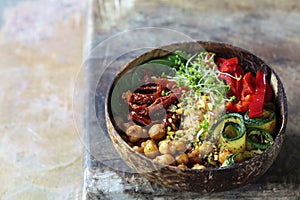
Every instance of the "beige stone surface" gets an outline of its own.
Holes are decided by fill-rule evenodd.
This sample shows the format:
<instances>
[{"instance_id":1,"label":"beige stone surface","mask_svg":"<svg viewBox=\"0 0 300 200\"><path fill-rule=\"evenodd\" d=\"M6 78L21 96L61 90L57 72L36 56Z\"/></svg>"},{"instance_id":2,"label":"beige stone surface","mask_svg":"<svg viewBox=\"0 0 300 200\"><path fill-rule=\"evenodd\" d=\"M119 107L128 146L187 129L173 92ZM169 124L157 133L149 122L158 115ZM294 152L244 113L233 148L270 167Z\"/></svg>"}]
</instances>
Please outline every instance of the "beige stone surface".
<instances>
[{"instance_id":1,"label":"beige stone surface","mask_svg":"<svg viewBox=\"0 0 300 200\"><path fill-rule=\"evenodd\" d=\"M83 29L83 14L85 1L75 0L66 1L54 0L37 0L35 1L23 1L5 9L3 23L0 32L0 114L0 199L79 199L81 195L81 185L82 145L74 119L73 99L72 97L82 57Z\"/></svg>"},{"instance_id":2,"label":"beige stone surface","mask_svg":"<svg viewBox=\"0 0 300 200\"><path fill-rule=\"evenodd\" d=\"M87 137L91 146L90 151L93 157L85 153L85 183L84 187L86 199L221 199L300 199L300 160L298 159L300 150L299 119L299 93L300 81L299 76L300 70L299 66L300 38L300 5L298 0L256 0L252 1L242 0L200 0L191 0L187 1L177 0L161 0L157 1L141 0L91 0L88 31L89 35L87 41L90 45L89 51L94 52L99 49L88 68L88 98L90 102L87 107ZM229 43L248 50L264 60L278 73L284 85L287 96L289 113L286 135L280 154L267 173L255 181L239 189L218 193L202 194L171 190L151 183L137 174L127 173L128 169L108 142L102 138L107 138L107 132L101 130L101 124L105 124L104 112L98 112L98 117L94 114L93 105L96 98L98 111L104 108L107 82L115 71L99 61L109 54L112 48L101 48L101 41L110 44L116 44L116 34L121 38L114 53L127 50L136 50L137 44L148 44L141 47L150 46L146 41L156 43L169 41L171 34L153 34L150 38L148 33L139 37L135 35L131 37L125 37L128 30L146 27L166 28L186 34L194 39L204 41L208 40ZM115 67L123 66L121 58ZM100 83L96 94L94 86ZM104 67L108 68L105 72L101 72ZM125 172L122 174L122 166Z\"/></svg>"}]
</instances>

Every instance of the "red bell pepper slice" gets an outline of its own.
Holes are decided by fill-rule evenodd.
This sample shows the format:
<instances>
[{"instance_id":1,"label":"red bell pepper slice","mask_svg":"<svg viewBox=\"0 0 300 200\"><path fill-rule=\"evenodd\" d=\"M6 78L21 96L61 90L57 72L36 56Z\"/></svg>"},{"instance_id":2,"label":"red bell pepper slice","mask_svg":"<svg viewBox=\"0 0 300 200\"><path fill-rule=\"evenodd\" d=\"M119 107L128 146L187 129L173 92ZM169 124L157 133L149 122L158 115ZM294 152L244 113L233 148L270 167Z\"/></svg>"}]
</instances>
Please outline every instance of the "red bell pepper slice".
<instances>
[{"instance_id":1,"label":"red bell pepper slice","mask_svg":"<svg viewBox=\"0 0 300 200\"><path fill-rule=\"evenodd\" d=\"M220 76L221 79L225 80L226 84L230 86L229 97L235 96L236 104L231 101L228 102L225 109L229 112L234 112L243 113L249 110L248 116L252 118L259 116L263 111L263 107L265 102L271 101L273 94L271 86L267 83L266 78L264 73L260 71L257 72L255 77L249 72L245 74L243 69L238 63L238 58L236 57L227 59L225 58L217 58L216 63L218 66L219 71L223 73Z\"/></svg>"},{"instance_id":2,"label":"red bell pepper slice","mask_svg":"<svg viewBox=\"0 0 300 200\"><path fill-rule=\"evenodd\" d=\"M265 99L266 89L266 80L265 75L263 72L259 71L257 71L256 76L256 80L255 84L256 84L255 94L252 95L251 104L250 102L249 108L249 112L248 114L250 118L253 118L258 116L262 114L263 112L263 108Z\"/></svg>"},{"instance_id":3,"label":"red bell pepper slice","mask_svg":"<svg viewBox=\"0 0 300 200\"><path fill-rule=\"evenodd\" d=\"M226 73L232 74L237 71L237 66L239 66L238 63L238 58L236 57L231 58L227 59L223 58L218 58L216 62L219 67L218 66L219 71Z\"/></svg>"},{"instance_id":4,"label":"red bell pepper slice","mask_svg":"<svg viewBox=\"0 0 300 200\"><path fill-rule=\"evenodd\" d=\"M245 74L242 80L242 86L243 88L241 94L241 99L243 100L247 95L251 95L255 93L254 87L253 83L254 83L253 81L255 77L250 73L252 72L249 72Z\"/></svg>"},{"instance_id":5,"label":"red bell pepper slice","mask_svg":"<svg viewBox=\"0 0 300 200\"><path fill-rule=\"evenodd\" d=\"M232 101L229 101L226 106L226 110L231 113L233 113L237 112L237 109L236 104L233 104Z\"/></svg>"},{"instance_id":6,"label":"red bell pepper slice","mask_svg":"<svg viewBox=\"0 0 300 200\"><path fill-rule=\"evenodd\" d=\"M244 74L244 72L242 68L238 63L238 58L236 57L234 57L232 58L227 59L223 58L217 58L217 60L216 62L218 66L218 68L220 72L229 74L230 75L223 74L219 77L224 80L225 80L226 84L230 86L229 96L235 96L237 101L239 101L241 96L242 87L242 83L241 79Z\"/></svg>"},{"instance_id":7,"label":"red bell pepper slice","mask_svg":"<svg viewBox=\"0 0 300 200\"><path fill-rule=\"evenodd\" d=\"M233 105L232 101L229 101L226 106L226 110L229 112L246 113L244 112L248 111L250 103L251 103L252 95L247 95L248 96L244 97L244 99L239 101L238 103L234 104Z\"/></svg>"}]
</instances>

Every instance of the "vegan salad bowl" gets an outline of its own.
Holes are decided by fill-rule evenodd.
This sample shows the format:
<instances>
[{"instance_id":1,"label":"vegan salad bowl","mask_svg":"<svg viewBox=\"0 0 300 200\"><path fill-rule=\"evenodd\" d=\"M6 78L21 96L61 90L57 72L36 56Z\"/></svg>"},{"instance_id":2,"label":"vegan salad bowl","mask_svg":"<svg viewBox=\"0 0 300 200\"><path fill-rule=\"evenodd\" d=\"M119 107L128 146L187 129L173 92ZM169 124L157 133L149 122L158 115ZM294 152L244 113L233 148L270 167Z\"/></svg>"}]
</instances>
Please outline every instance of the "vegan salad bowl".
<instances>
[{"instance_id":1,"label":"vegan salad bowl","mask_svg":"<svg viewBox=\"0 0 300 200\"><path fill-rule=\"evenodd\" d=\"M265 173L275 160L282 146L287 120L287 102L282 82L274 70L258 57L247 51L228 44L209 42L184 42L164 46L144 53L125 65L116 75L107 94L106 105L106 121L109 134L113 144L120 155L127 165L149 180L169 188L198 192L205 192L222 191L237 188L257 179Z\"/></svg>"}]
</instances>

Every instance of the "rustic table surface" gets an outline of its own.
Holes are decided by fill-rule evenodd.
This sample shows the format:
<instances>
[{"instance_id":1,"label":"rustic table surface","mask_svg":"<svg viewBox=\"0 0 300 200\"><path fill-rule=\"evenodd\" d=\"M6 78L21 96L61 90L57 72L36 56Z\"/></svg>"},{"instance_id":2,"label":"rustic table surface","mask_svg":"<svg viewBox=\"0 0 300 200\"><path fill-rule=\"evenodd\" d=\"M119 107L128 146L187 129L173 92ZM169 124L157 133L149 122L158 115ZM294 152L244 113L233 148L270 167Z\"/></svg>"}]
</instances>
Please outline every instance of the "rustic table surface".
<instances>
[{"instance_id":1,"label":"rustic table surface","mask_svg":"<svg viewBox=\"0 0 300 200\"><path fill-rule=\"evenodd\" d=\"M191 1L169 0L154 1L144 0L137 1L131 0L90 0L87 13L84 70L85 89L80 92L85 95L84 123L85 122L83 138L85 143L84 162L84 176L83 195L84 199L201 199L263 198L278 199L300 199L300 161L299 157L300 149L300 129L298 121L300 117L300 96L299 92L300 82L299 76L300 70L300 3L296 0L275 1L271 0L261 1L242 1L238 0L228 1L207 0L203 1L189 0ZM112 145L107 134L104 116L104 107L106 92L115 73L127 62L135 56L151 48L178 41L192 41L190 40L214 41L232 44L248 50L260 57L274 69L279 74L285 87L288 100L288 122L285 140L278 158L267 172L256 181L235 190L216 193L202 194L172 190L152 183L133 172L125 165Z\"/></svg>"}]
</instances>

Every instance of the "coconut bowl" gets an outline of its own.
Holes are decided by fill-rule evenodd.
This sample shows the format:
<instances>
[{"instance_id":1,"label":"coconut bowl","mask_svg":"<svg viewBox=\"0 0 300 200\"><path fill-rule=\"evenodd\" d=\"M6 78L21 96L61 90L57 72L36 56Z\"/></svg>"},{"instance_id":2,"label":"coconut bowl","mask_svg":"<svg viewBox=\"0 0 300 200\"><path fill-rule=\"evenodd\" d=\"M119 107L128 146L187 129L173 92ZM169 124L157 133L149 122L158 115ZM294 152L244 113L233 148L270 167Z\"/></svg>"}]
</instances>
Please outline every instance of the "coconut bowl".
<instances>
[{"instance_id":1,"label":"coconut bowl","mask_svg":"<svg viewBox=\"0 0 300 200\"><path fill-rule=\"evenodd\" d=\"M186 43L179 43L167 45L156 49L151 50L137 57L125 65L115 76L107 95L106 104L106 122L109 135L114 146L127 165L141 175L151 181L166 187L176 189L202 193L229 190L243 186L258 179L268 170L276 158L280 151L284 138L287 120L287 101L283 85L277 73L261 59L253 54L244 49L227 44L211 42L188 42ZM265 73L274 91L274 103L275 101L277 120L274 135L274 143L260 154L255 157L238 164L231 166L219 168L193 169L186 168L182 169L175 166L165 165L156 162L142 154L137 152L125 141L119 128L118 120L116 119L115 98L119 96L128 89L133 89L128 86L123 85L122 90L116 88L119 83L130 78L123 78L138 66L152 59L162 57L169 53L179 49L192 54L203 50L216 53L218 56L226 58L234 57L238 57L239 63L245 70L255 72L259 70Z\"/></svg>"}]
</instances>

